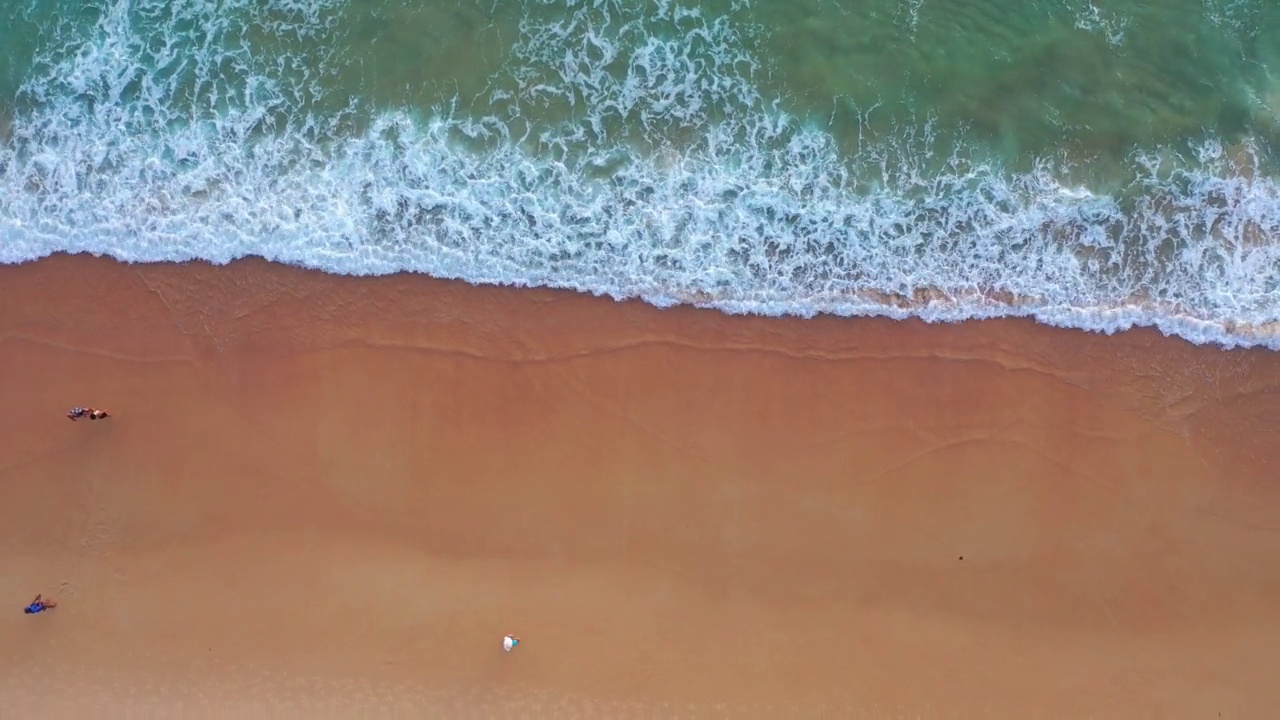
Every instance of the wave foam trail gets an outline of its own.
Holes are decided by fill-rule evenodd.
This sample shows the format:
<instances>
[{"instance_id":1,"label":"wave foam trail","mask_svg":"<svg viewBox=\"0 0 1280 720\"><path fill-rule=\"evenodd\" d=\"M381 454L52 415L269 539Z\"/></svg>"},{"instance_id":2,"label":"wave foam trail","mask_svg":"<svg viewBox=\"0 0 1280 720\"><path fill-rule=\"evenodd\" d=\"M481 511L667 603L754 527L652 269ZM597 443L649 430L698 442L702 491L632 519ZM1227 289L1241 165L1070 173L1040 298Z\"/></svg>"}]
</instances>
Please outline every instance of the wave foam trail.
<instances>
[{"instance_id":1,"label":"wave foam trail","mask_svg":"<svg viewBox=\"0 0 1280 720\"><path fill-rule=\"evenodd\" d=\"M1280 184L1254 172L1261 148L1203 140L1194 156L1168 150L1133 155L1123 189L1109 194L1066 185L1073 166L1065 156L1042 159L1030 172L1008 172L963 146L938 153L933 123L903 124L892 137L867 138L846 152L829 129L807 126L760 93L760 67L733 15L709 19L682 2L526 2L520 41L486 95L429 114L337 103L326 88L347 66L339 39L344 1L113 0L90 29L63 26L22 89L10 139L0 152L0 262L18 263L60 251L105 254L127 261L231 260L250 255L341 274L368 275L410 271L480 283L559 287L659 304L691 303L736 313L912 316L935 322L1012 315L1105 332L1146 324L1197 342L1280 348Z\"/></svg>"}]
</instances>

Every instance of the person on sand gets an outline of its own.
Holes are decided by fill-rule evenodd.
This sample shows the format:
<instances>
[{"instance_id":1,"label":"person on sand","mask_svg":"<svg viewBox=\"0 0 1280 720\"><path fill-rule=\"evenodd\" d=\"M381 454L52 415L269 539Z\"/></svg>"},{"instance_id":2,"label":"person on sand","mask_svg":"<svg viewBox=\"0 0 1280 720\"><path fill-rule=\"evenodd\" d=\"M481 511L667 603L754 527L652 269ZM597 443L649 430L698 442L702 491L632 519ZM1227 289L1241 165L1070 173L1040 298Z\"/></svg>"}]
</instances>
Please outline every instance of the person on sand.
<instances>
[{"instance_id":1,"label":"person on sand","mask_svg":"<svg viewBox=\"0 0 1280 720\"><path fill-rule=\"evenodd\" d=\"M88 416L90 420L95 420L104 419L110 417L109 413L105 410L97 409L91 409Z\"/></svg>"},{"instance_id":2,"label":"person on sand","mask_svg":"<svg viewBox=\"0 0 1280 720\"><path fill-rule=\"evenodd\" d=\"M506 634L503 639L503 647L506 652L510 652L519 644L520 639L511 634Z\"/></svg>"},{"instance_id":3,"label":"person on sand","mask_svg":"<svg viewBox=\"0 0 1280 720\"><path fill-rule=\"evenodd\" d=\"M32 602L24 608L24 614L36 614L56 608L57 604L55 601L47 600L42 599L42 595L38 594Z\"/></svg>"},{"instance_id":4,"label":"person on sand","mask_svg":"<svg viewBox=\"0 0 1280 720\"><path fill-rule=\"evenodd\" d=\"M86 416L90 413L90 409L78 406L72 408L66 415L68 419L75 421Z\"/></svg>"}]
</instances>

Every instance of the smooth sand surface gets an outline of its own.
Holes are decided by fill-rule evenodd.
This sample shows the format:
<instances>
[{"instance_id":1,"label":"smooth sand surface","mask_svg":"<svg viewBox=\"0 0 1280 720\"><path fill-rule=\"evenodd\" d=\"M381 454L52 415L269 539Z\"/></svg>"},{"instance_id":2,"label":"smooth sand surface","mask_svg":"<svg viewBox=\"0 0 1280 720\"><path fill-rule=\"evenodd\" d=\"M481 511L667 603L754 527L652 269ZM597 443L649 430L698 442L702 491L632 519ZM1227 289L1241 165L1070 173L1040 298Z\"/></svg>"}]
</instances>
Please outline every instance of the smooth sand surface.
<instances>
[{"instance_id":1,"label":"smooth sand surface","mask_svg":"<svg viewBox=\"0 0 1280 720\"><path fill-rule=\"evenodd\" d=\"M1145 330L1106 337L1007 320L944 326L875 320L745 318L537 290L480 288L419 277L339 278L263 263L125 266L109 260L61 256L0 271L0 717L92 716L715 717L1263 717L1280 705L1280 354L1198 347ZM116 416L104 423L66 421L71 405L107 406ZM39 591L61 602L56 611L29 618L20 609ZM500 649L506 631L524 640L513 654Z\"/></svg>"}]
</instances>

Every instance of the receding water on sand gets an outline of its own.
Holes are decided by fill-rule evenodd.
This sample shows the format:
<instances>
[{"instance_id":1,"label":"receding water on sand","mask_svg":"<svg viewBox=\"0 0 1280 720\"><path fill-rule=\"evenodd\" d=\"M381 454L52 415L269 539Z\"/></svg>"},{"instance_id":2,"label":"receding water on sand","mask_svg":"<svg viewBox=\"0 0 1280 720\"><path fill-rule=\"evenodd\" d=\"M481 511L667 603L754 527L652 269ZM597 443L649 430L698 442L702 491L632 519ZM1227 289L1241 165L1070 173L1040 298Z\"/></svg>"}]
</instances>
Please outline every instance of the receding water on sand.
<instances>
[{"instance_id":1,"label":"receding water on sand","mask_svg":"<svg viewBox=\"0 0 1280 720\"><path fill-rule=\"evenodd\" d=\"M733 312L913 316L935 321L1022 314L1056 325L1111 331L1141 323L1200 342L1280 347L1280 188L1274 179L1280 11L1262 0L1162 0L1155 3L883 1L852 7L829 1L590 2L424 3L393 0L234 0L65 2L26 0L0 14L15 59L0 79L1 103L14 109L12 133L0 156L0 261L14 264L60 251L89 251L136 262L201 258L221 263L247 254L348 275L415 271L473 282L562 287L665 304L695 303Z\"/></svg>"}]
</instances>

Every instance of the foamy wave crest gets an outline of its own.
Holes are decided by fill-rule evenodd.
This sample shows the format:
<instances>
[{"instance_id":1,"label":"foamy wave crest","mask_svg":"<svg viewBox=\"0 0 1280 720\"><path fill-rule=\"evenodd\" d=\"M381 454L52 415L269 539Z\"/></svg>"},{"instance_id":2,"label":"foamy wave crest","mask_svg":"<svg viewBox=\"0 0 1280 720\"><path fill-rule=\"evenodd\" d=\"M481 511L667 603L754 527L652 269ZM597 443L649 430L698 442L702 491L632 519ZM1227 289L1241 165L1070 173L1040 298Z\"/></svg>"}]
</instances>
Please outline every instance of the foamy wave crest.
<instances>
[{"instance_id":1,"label":"foamy wave crest","mask_svg":"<svg viewBox=\"0 0 1280 720\"><path fill-rule=\"evenodd\" d=\"M806 125L760 94L744 28L673 0L646 4L609 0L564 3L528 2L520 43L484 98L457 102L430 115L335 106L325 83L343 64L338 43L306 43L336 33L343 2L117 0L107 5L91 33L68 29L46 58L47 71L29 80L0 161L0 262L18 263L60 251L106 254L128 261L232 260L249 254L334 273L365 275L410 271L480 283L558 287L664 305L687 303L743 313L910 317L936 321L1024 315L1050 324L1110 332L1142 324L1198 342L1280 348L1280 185L1255 171L1260 147L1205 140L1193 155L1164 151L1133 156L1128 183L1108 194L1065 184L1075 169L1065 156L1041 160L1030 172L1010 173L962 146L938 153L931 123L905 123L893 134L843 149L827 128ZM277 40L269 53L236 29L249 23ZM196 51L177 52L196 37Z\"/></svg>"}]
</instances>

